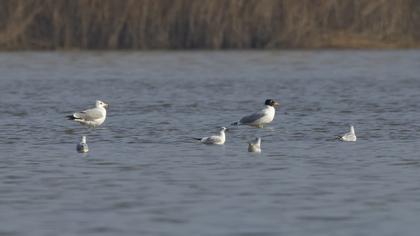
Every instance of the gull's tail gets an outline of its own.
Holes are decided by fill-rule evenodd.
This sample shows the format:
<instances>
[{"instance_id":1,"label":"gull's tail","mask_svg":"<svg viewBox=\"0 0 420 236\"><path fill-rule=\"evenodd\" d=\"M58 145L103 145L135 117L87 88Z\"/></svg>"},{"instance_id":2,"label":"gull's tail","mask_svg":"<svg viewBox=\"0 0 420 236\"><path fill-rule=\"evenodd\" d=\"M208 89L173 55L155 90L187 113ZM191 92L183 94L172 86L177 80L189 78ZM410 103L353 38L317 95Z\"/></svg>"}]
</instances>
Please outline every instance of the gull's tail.
<instances>
[{"instance_id":1,"label":"gull's tail","mask_svg":"<svg viewBox=\"0 0 420 236\"><path fill-rule=\"evenodd\" d=\"M201 141L203 139L201 138L192 138L192 139Z\"/></svg>"},{"instance_id":2,"label":"gull's tail","mask_svg":"<svg viewBox=\"0 0 420 236\"><path fill-rule=\"evenodd\" d=\"M69 120L74 120L77 118L73 116L75 115L69 115L65 117Z\"/></svg>"}]
</instances>

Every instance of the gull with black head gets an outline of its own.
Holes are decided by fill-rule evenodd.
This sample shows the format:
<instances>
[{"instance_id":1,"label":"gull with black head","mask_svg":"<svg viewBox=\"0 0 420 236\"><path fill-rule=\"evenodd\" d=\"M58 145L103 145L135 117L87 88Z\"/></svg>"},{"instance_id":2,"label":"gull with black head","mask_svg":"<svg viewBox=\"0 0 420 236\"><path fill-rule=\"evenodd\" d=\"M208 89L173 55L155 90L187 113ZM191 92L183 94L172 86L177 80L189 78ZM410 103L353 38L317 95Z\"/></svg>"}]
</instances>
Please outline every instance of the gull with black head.
<instances>
[{"instance_id":1,"label":"gull with black head","mask_svg":"<svg viewBox=\"0 0 420 236\"><path fill-rule=\"evenodd\" d=\"M275 107L279 107L279 103L278 103L272 99L267 99L265 102L265 107L261 110L249 115L245 116L238 121L231 124L234 125L246 125L261 128L263 128L263 126L272 122L274 118L275 114Z\"/></svg>"}]
</instances>

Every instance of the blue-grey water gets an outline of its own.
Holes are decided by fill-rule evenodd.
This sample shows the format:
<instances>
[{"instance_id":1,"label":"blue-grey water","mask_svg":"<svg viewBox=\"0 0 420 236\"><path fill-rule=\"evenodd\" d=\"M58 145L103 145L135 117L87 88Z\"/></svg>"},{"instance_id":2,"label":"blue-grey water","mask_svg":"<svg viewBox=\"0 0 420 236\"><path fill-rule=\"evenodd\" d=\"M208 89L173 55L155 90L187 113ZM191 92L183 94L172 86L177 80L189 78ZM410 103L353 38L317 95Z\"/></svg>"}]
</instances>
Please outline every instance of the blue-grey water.
<instances>
[{"instance_id":1,"label":"blue-grey water","mask_svg":"<svg viewBox=\"0 0 420 236\"><path fill-rule=\"evenodd\" d=\"M418 235L420 210L420 51L348 51L207 52L89 52L47 53L29 52L0 54L0 235L200 235L205 236L346 235ZM224 146L209 146L195 142L192 138L214 134L220 126L225 126L262 107L266 98L277 99L281 105L272 124L262 129L243 127L230 129ZM90 130L64 118L74 111L92 107L97 98L110 103L107 120L100 128ZM358 142L337 142L335 135L347 132L349 124L355 125ZM262 137L262 154L247 153L247 142L257 136ZM90 152L85 155L75 152L81 135L87 135Z\"/></svg>"}]
</instances>

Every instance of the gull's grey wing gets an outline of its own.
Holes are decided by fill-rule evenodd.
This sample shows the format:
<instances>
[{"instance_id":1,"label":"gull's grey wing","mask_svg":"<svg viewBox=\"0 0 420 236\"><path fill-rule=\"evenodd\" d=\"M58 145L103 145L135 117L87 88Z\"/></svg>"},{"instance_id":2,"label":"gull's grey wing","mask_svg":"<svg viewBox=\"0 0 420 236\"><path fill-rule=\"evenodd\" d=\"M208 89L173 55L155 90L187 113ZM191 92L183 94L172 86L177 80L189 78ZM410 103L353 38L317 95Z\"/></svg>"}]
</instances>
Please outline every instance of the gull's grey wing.
<instances>
[{"instance_id":1,"label":"gull's grey wing","mask_svg":"<svg viewBox=\"0 0 420 236\"><path fill-rule=\"evenodd\" d=\"M211 144L221 142L221 138L218 136L209 136L211 137L208 137L202 142L206 144Z\"/></svg>"},{"instance_id":2,"label":"gull's grey wing","mask_svg":"<svg viewBox=\"0 0 420 236\"><path fill-rule=\"evenodd\" d=\"M265 116L265 113L263 111L259 111L259 112L254 113L250 115L246 116L242 118L241 117L240 123L243 124L247 124L252 123Z\"/></svg>"},{"instance_id":3,"label":"gull's grey wing","mask_svg":"<svg viewBox=\"0 0 420 236\"><path fill-rule=\"evenodd\" d=\"M98 119L103 118L103 115L101 111L97 109L93 108L94 109L89 109L81 112L77 112L73 114L74 117L80 119L82 119L86 121L93 121Z\"/></svg>"}]
</instances>

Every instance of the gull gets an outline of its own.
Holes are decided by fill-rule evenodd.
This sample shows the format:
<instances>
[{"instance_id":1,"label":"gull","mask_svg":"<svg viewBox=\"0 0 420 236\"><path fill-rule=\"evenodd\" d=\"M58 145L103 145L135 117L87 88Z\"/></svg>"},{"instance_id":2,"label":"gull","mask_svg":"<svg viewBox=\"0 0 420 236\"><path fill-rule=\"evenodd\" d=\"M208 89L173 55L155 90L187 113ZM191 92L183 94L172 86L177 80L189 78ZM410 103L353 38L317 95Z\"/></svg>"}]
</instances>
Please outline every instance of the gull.
<instances>
[{"instance_id":1,"label":"gull","mask_svg":"<svg viewBox=\"0 0 420 236\"><path fill-rule=\"evenodd\" d=\"M77 146L77 151L80 153L85 153L89 151L88 144L87 146L86 140L86 136L82 136L82 140L81 141Z\"/></svg>"},{"instance_id":2,"label":"gull","mask_svg":"<svg viewBox=\"0 0 420 236\"><path fill-rule=\"evenodd\" d=\"M211 144L222 145L224 144L226 139L225 132L228 129L225 127L221 127L220 131L218 135L215 135L207 137L199 138L195 138L195 139L200 141L201 143L206 144Z\"/></svg>"},{"instance_id":3,"label":"gull","mask_svg":"<svg viewBox=\"0 0 420 236\"><path fill-rule=\"evenodd\" d=\"M256 137L258 138L254 138L256 139L248 143L248 152L253 152L260 153L261 151L261 139L260 137Z\"/></svg>"},{"instance_id":4,"label":"gull","mask_svg":"<svg viewBox=\"0 0 420 236\"><path fill-rule=\"evenodd\" d=\"M96 102L96 107L79 112L76 112L66 117L70 120L73 120L80 123L80 124L85 125L92 128L96 127L100 125L105 121L107 112L106 109L109 106L105 102L98 100Z\"/></svg>"},{"instance_id":5,"label":"gull","mask_svg":"<svg viewBox=\"0 0 420 236\"><path fill-rule=\"evenodd\" d=\"M242 118L237 122L232 123L232 125L247 125L255 127L262 128L263 126L272 122L274 118L275 114L275 109L274 107L279 105L277 102L271 99L267 99L265 102L265 107L261 110L252 114L249 115Z\"/></svg>"},{"instance_id":6,"label":"gull","mask_svg":"<svg viewBox=\"0 0 420 236\"><path fill-rule=\"evenodd\" d=\"M350 132L346 133L343 135L338 136L338 138L342 141L356 141L357 139L357 137L356 137L354 128L351 124L350 128Z\"/></svg>"}]
</instances>

